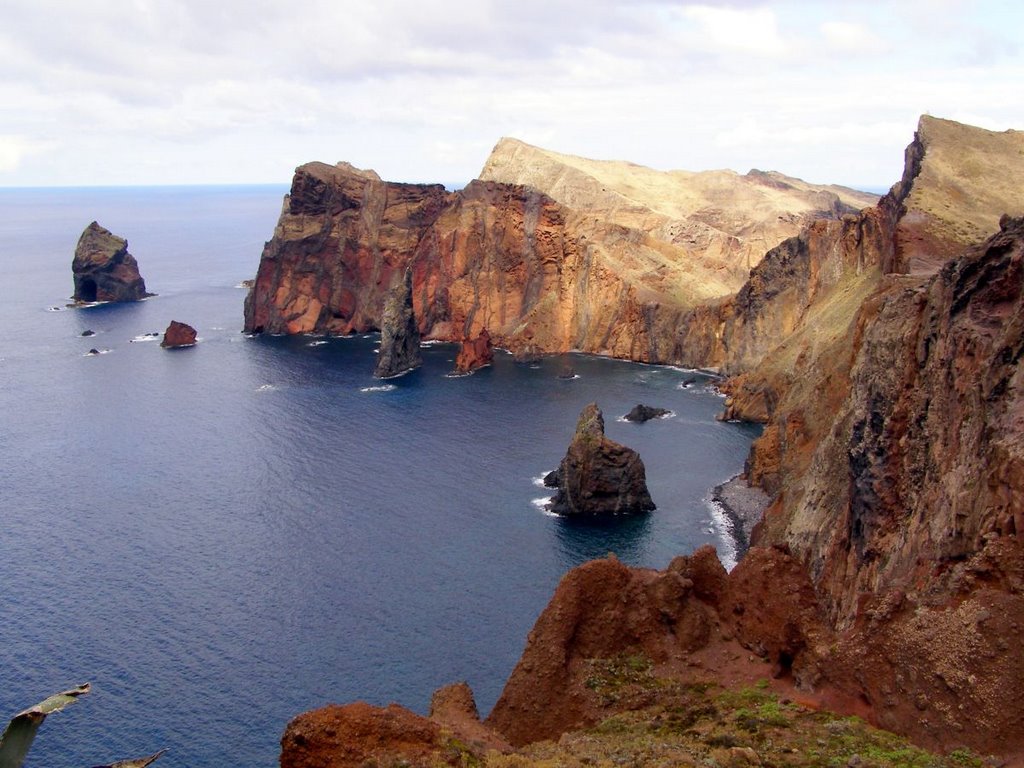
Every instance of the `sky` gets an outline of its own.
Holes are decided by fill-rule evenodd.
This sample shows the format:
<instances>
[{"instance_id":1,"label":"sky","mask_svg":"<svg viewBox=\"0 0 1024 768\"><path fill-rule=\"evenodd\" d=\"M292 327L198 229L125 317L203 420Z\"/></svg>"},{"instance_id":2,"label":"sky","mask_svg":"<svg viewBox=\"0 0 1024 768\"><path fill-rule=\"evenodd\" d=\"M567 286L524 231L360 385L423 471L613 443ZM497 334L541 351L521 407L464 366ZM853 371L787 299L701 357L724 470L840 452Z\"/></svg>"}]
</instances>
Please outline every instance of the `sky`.
<instances>
[{"instance_id":1,"label":"sky","mask_svg":"<svg viewBox=\"0 0 1024 768\"><path fill-rule=\"evenodd\" d=\"M476 177L498 138L509 136L556 151L602 159L627 160L660 169L776 170L814 182L884 189L897 180L919 116L926 113L996 130L1024 129L1024 3L946 0L692 3L648 0L0 0L0 186L289 183L295 167L307 161L347 161L394 181L461 183Z\"/></svg>"}]
</instances>

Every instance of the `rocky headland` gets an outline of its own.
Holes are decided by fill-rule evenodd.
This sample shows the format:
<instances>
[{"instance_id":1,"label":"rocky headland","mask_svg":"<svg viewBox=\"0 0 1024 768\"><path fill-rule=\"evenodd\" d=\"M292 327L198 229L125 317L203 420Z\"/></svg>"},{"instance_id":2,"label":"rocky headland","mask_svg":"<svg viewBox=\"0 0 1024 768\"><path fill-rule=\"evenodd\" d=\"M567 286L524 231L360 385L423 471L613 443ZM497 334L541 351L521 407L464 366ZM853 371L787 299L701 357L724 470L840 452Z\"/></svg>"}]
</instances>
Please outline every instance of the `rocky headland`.
<instances>
[{"instance_id":1,"label":"rocky headland","mask_svg":"<svg viewBox=\"0 0 1024 768\"><path fill-rule=\"evenodd\" d=\"M602 412L594 402L582 409L572 440L559 467L544 478L544 485L557 490L549 505L550 512L569 517L643 514L656 508L647 487L645 467L637 452L610 439L605 435L605 426Z\"/></svg>"},{"instance_id":2,"label":"rocky headland","mask_svg":"<svg viewBox=\"0 0 1024 768\"><path fill-rule=\"evenodd\" d=\"M487 329L495 345L516 352L550 353L577 350L651 362L674 362L676 327L685 313L708 300L733 294L767 249L798 233L804 223L822 218L832 220L874 202L876 197L839 188L817 187L778 174L717 172L709 174L663 173L624 163L602 163L548 153L508 139L496 145L480 179L451 194L440 185L392 184L348 164L309 163L297 169L272 240L267 243L244 308L246 332L346 334L380 329L385 297L412 268L414 313L423 338L462 343ZM576 195L562 194L572 164L590 163L588 180L578 180ZM539 165L547 169L551 184L524 172Z\"/></svg>"},{"instance_id":3,"label":"rocky headland","mask_svg":"<svg viewBox=\"0 0 1024 768\"><path fill-rule=\"evenodd\" d=\"M137 260L128 252L128 244L126 240L112 233L94 221L85 228L76 246L72 264L74 287L73 300L78 303L138 301L154 294L147 293L145 283L139 272Z\"/></svg>"},{"instance_id":4,"label":"rocky headland","mask_svg":"<svg viewBox=\"0 0 1024 768\"><path fill-rule=\"evenodd\" d=\"M494 175L455 196L427 187L402 220L435 216L411 255L421 328L442 338L468 338L486 325L503 346L532 345L547 352L569 348L720 370L729 375L725 417L764 422L765 430L752 448L743 479L771 499L744 558L727 574L710 549L677 559L663 572L635 569L612 560L589 563L569 573L527 639L526 650L485 725L521 750L538 749L538 739L577 744L600 738L606 721L638 743L637 727L662 739L677 714L700 742L677 764L793 764L818 765L771 752L788 737L762 720L726 744L720 731L729 719L716 700L688 710L694 686L719 685L730 691L763 677L787 701L858 715L930 749L994 753L993 765L1024 765L1024 657L1019 636L1024 617L1024 239L1024 133L988 131L924 116L906 152L905 174L878 203L853 212L835 203L827 215L799 215L794 233L766 246L737 287L698 297L689 282L676 292L642 278L697 271L652 234L667 212L650 205L649 224L632 228L616 213L644 208L643 183L615 189L584 161L565 161L548 179ZM301 221L283 216L279 231L306 232L311 240L281 239L268 244L246 315L249 330L284 330L311 305L294 286L343 267L313 242L323 237L336 254L356 244L334 234L339 222L322 212ZM362 226L390 220L386 193L372 199L378 219L335 202L328 207ZM507 144L495 164L528 173L539 157L532 149ZM316 314L341 333L356 315ZM301 253L321 256L298 272L286 264ZM595 199L592 230L579 230L588 199ZM752 182L793 187L793 181L756 173ZM803 746L808 756L833 742L824 734ZM863 756L846 751L833 764L865 765ZM646 247L677 266L653 269ZM291 196L310 189L299 168ZM338 201L325 181L319 198ZM365 179L360 188L372 193L380 182Z\"/></svg>"}]
</instances>

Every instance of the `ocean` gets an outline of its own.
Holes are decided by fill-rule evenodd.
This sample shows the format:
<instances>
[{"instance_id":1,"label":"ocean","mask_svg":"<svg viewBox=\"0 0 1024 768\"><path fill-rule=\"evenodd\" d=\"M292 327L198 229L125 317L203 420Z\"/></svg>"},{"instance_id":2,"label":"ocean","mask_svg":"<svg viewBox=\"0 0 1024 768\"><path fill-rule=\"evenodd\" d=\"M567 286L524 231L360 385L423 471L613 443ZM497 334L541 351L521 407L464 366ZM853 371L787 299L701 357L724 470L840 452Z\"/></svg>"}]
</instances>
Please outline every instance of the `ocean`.
<instances>
[{"instance_id":1,"label":"ocean","mask_svg":"<svg viewBox=\"0 0 1024 768\"><path fill-rule=\"evenodd\" d=\"M739 472L757 427L715 421L723 405L709 378L692 372L572 354L526 366L499 352L493 366L468 377L450 378L455 346L428 345L422 369L384 384L371 378L378 338L248 337L242 334L243 279L254 277L264 240L271 236L286 187L0 189L0 414L0 717L5 719L52 693L89 681L93 692L43 724L26 766L87 766L168 749L159 766L276 766L283 727L298 712L333 702L399 703L425 714L433 689L461 679L470 682L483 715L493 706L537 616L567 569L611 551L628 564L659 568L710 541L728 562L735 556L723 521L707 499L712 487ZM593 400L604 410L608 436L640 451L657 510L646 517L580 524L545 514L538 478L561 460L582 407ZM131 304L69 309L72 256L79 234L93 219L127 240L153 298ZM189 350L161 350L158 337L172 319L194 325L201 341ZM618 420L637 402L672 409L673 417L637 425ZM568 364L578 378L558 378Z\"/></svg>"}]
</instances>

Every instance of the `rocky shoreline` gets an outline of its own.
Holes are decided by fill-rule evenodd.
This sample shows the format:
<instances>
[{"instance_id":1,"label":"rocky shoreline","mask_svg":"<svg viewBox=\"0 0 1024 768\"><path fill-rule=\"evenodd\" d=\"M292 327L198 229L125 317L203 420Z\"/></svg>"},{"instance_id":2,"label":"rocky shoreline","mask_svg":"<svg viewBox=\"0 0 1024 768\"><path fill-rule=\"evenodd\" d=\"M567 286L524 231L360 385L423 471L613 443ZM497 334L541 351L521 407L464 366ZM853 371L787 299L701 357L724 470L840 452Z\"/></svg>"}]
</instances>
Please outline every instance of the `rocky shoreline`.
<instances>
[{"instance_id":1,"label":"rocky shoreline","mask_svg":"<svg viewBox=\"0 0 1024 768\"><path fill-rule=\"evenodd\" d=\"M737 475L712 489L711 501L719 506L730 523L730 533L736 546L737 560L749 549L752 531L771 502L771 497L759 488L748 486L743 475Z\"/></svg>"}]
</instances>

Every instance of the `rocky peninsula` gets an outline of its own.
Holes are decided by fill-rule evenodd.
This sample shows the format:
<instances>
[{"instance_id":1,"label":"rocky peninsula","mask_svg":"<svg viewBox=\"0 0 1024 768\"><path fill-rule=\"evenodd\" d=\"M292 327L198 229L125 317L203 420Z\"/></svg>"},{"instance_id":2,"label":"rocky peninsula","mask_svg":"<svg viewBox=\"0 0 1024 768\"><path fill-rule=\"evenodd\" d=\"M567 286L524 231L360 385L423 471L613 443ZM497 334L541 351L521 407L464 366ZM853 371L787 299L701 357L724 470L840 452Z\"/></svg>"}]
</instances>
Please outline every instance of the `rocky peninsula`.
<instances>
[{"instance_id":1,"label":"rocky peninsula","mask_svg":"<svg viewBox=\"0 0 1024 768\"><path fill-rule=\"evenodd\" d=\"M725 417L765 423L747 462L744 481L766 493L771 502L750 536L751 548L730 574L708 549L678 558L663 572L629 568L611 558L570 571L536 624L501 699L483 724L518 749L617 718L619 733L629 733L645 711L644 732L663 733L675 713L702 738L687 759L756 765L766 753L765 721L726 743L713 715L692 712L682 691L715 684L734 691L761 678L786 701L855 714L931 749L1000 755L992 764L1020 764L1024 757L1024 668L1019 629L1024 622L1024 260L1024 132L992 132L925 116L906 151L904 176L875 204L852 205L840 190L830 193L828 211L790 210L791 233L755 227L762 255L742 255L745 239L725 225L743 213L721 210L698 221L641 193L661 188L640 169L631 187L625 170L503 141L479 180L457 194L429 186L389 185L345 167L300 167L275 237L268 245L245 310L248 330L343 332L378 327L380 287L411 263L418 323L427 337L462 340L487 327L501 346L556 352L571 348L645 361L714 368L729 374ZM779 196L806 192L794 179L752 171L743 183ZM721 279L709 287L681 274L711 265ZM395 722L387 713L363 719L366 734L383 733L372 722ZM488 760L486 748L462 742L474 760ZM706 242L698 265L681 259ZM442 750L453 747L424 730L423 738ZM292 764L288 733L281 765ZM321 765L348 765L337 755Z\"/></svg>"}]
</instances>

